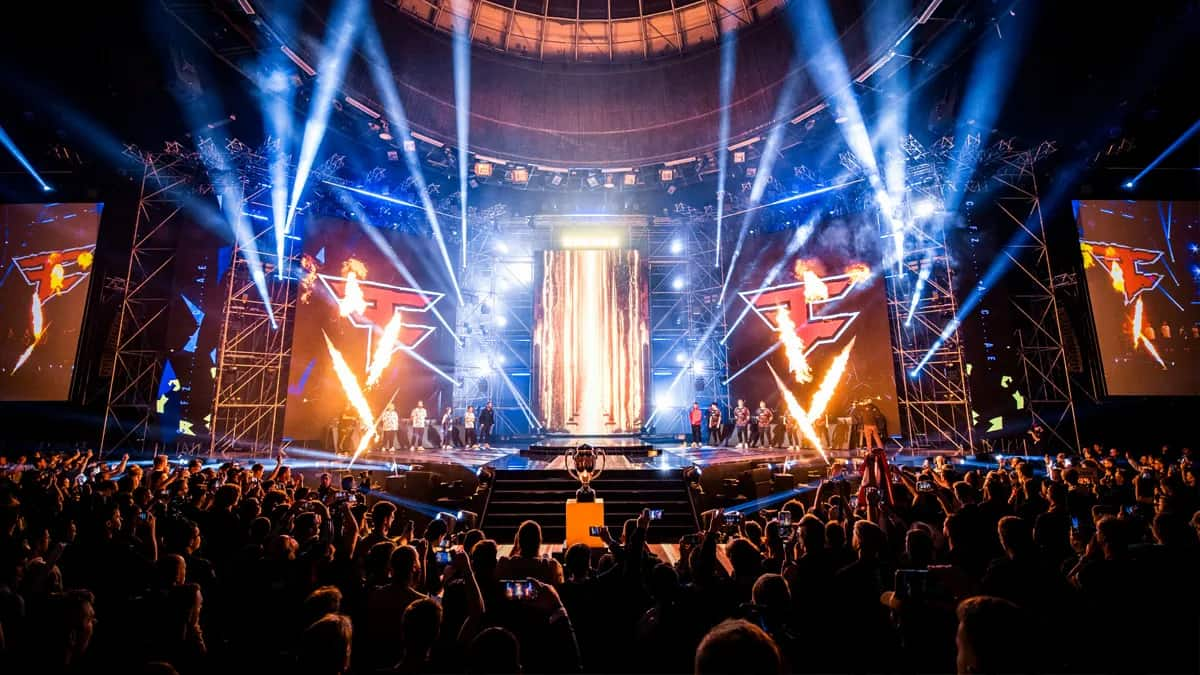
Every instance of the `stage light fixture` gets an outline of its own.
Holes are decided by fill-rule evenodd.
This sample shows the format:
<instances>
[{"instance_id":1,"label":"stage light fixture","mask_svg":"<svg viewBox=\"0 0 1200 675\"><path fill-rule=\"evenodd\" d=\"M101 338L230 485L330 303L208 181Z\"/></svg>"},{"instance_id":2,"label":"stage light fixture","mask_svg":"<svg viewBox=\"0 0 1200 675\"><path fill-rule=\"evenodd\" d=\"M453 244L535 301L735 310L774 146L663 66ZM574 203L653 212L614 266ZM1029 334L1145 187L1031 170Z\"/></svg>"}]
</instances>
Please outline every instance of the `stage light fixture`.
<instances>
[{"instance_id":1,"label":"stage light fixture","mask_svg":"<svg viewBox=\"0 0 1200 675\"><path fill-rule=\"evenodd\" d=\"M561 173L555 173L552 177L550 181L552 185L556 187L562 184L563 180L563 177Z\"/></svg>"},{"instance_id":2,"label":"stage light fixture","mask_svg":"<svg viewBox=\"0 0 1200 675\"><path fill-rule=\"evenodd\" d=\"M683 277L675 277L672 282L672 288L675 290L682 290L685 284Z\"/></svg>"},{"instance_id":3,"label":"stage light fixture","mask_svg":"<svg viewBox=\"0 0 1200 675\"><path fill-rule=\"evenodd\" d=\"M673 169L667 168L662 168L659 173L661 182L668 182L673 181L675 177Z\"/></svg>"},{"instance_id":4,"label":"stage light fixture","mask_svg":"<svg viewBox=\"0 0 1200 675\"><path fill-rule=\"evenodd\" d=\"M744 163L746 159L746 155L745 151L738 150L733 153L733 160L735 164L739 164Z\"/></svg>"},{"instance_id":5,"label":"stage light fixture","mask_svg":"<svg viewBox=\"0 0 1200 675\"><path fill-rule=\"evenodd\" d=\"M587 185L591 188L595 188L599 186L599 181L594 174L590 174L586 180Z\"/></svg>"},{"instance_id":6,"label":"stage light fixture","mask_svg":"<svg viewBox=\"0 0 1200 675\"><path fill-rule=\"evenodd\" d=\"M500 327L505 327L508 323L506 318L502 315L497 315L495 319L496 325Z\"/></svg>"},{"instance_id":7,"label":"stage light fixture","mask_svg":"<svg viewBox=\"0 0 1200 675\"><path fill-rule=\"evenodd\" d=\"M748 166L745 171L745 175L748 177L755 177L757 174L757 167L753 166Z\"/></svg>"},{"instance_id":8,"label":"stage light fixture","mask_svg":"<svg viewBox=\"0 0 1200 675\"><path fill-rule=\"evenodd\" d=\"M523 184L528 183L529 177L529 170L525 167L515 167L512 171L512 179L514 183Z\"/></svg>"},{"instance_id":9,"label":"stage light fixture","mask_svg":"<svg viewBox=\"0 0 1200 675\"><path fill-rule=\"evenodd\" d=\"M1131 179L1130 181L1126 181L1122 186L1123 188L1128 189L1133 189L1135 185L1135 184Z\"/></svg>"},{"instance_id":10,"label":"stage light fixture","mask_svg":"<svg viewBox=\"0 0 1200 675\"><path fill-rule=\"evenodd\" d=\"M675 357L676 363L681 365L687 362L687 354L683 352L678 352Z\"/></svg>"},{"instance_id":11,"label":"stage light fixture","mask_svg":"<svg viewBox=\"0 0 1200 675\"><path fill-rule=\"evenodd\" d=\"M921 199L914 204L912 208L914 217L925 218L933 215L937 211L938 206L935 200L931 199Z\"/></svg>"},{"instance_id":12,"label":"stage light fixture","mask_svg":"<svg viewBox=\"0 0 1200 675\"><path fill-rule=\"evenodd\" d=\"M416 144L414 140L410 139L406 139L403 143L403 150L410 153L416 151Z\"/></svg>"},{"instance_id":13,"label":"stage light fixture","mask_svg":"<svg viewBox=\"0 0 1200 675\"><path fill-rule=\"evenodd\" d=\"M673 239L671 245L670 250L672 254L679 255L683 250L683 242L679 239Z\"/></svg>"},{"instance_id":14,"label":"stage light fixture","mask_svg":"<svg viewBox=\"0 0 1200 675\"><path fill-rule=\"evenodd\" d=\"M497 241L495 245L495 250L499 253L506 254L509 252L509 248L505 242L501 241Z\"/></svg>"},{"instance_id":15,"label":"stage light fixture","mask_svg":"<svg viewBox=\"0 0 1200 675\"><path fill-rule=\"evenodd\" d=\"M673 195L676 191L676 186L672 184L668 187L667 192L669 195Z\"/></svg>"},{"instance_id":16,"label":"stage light fixture","mask_svg":"<svg viewBox=\"0 0 1200 675\"><path fill-rule=\"evenodd\" d=\"M637 181L637 176L633 173L626 173L623 177L623 185L629 187L635 186Z\"/></svg>"},{"instance_id":17,"label":"stage light fixture","mask_svg":"<svg viewBox=\"0 0 1200 675\"><path fill-rule=\"evenodd\" d=\"M378 135L381 140L388 141L392 141L394 138L390 131L388 124L384 121L380 126L380 130Z\"/></svg>"},{"instance_id":18,"label":"stage light fixture","mask_svg":"<svg viewBox=\"0 0 1200 675\"><path fill-rule=\"evenodd\" d=\"M705 365L702 360L696 359L698 360L693 361L693 373L697 375L703 375L705 372Z\"/></svg>"},{"instance_id":19,"label":"stage light fixture","mask_svg":"<svg viewBox=\"0 0 1200 675\"><path fill-rule=\"evenodd\" d=\"M488 177L492 176L494 168L491 163L484 161L477 161L474 166L474 172L477 177Z\"/></svg>"},{"instance_id":20,"label":"stage light fixture","mask_svg":"<svg viewBox=\"0 0 1200 675\"><path fill-rule=\"evenodd\" d=\"M613 174L607 173L605 176L605 187L610 189L615 187L615 180Z\"/></svg>"}]
</instances>

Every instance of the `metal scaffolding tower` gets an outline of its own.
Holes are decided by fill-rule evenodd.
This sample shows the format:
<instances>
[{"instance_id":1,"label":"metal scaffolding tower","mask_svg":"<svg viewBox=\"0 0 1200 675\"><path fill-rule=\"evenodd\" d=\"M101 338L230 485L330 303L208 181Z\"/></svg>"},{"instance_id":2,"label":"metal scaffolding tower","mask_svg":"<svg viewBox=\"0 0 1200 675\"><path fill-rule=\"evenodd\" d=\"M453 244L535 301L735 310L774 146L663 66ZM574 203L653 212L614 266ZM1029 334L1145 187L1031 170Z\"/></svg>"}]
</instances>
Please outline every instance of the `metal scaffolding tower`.
<instances>
[{"instance_id":1,"label":"metal scaffolding tower","mask_svg":"<svg viewBox=\"0 0 1200 675\"><path fill-rule=\"evenodd\" d=\"M252 242L261 260L270 306L264 301L256 285L243 243L235 243L226 281L227 295L224 303L218 351L214 400L210 428L210 453L237 451L269 455L280 447L292 342L291 328L297 301L298 237L286 236L283 261L277 261L273 224L250 220L263 226L255 232ZM249 194L244 201L251 202L257 194Z\"/></svg>"},{"instance_id":2,"label":"metal scaffolding tower","mask_svg":"<svg viewBox=\"0 0 1200 675\"><path fill-rule=\"evenodd\" d=\"M157 391L163 368L165 352L165 332L171 293L177 238L172 226L190 192L194 167L191 157L168 145L167 152L142 151L135 146L126 147L125 157L142 164L141 185L133 227L129 262L124 279L124 293L110 342L111 354L102 360L100 374L109 377L109 383L99 449L101 457L116 450L141 451L158 436L151 425L157 413Z\"/></svg>"}]
</instances>

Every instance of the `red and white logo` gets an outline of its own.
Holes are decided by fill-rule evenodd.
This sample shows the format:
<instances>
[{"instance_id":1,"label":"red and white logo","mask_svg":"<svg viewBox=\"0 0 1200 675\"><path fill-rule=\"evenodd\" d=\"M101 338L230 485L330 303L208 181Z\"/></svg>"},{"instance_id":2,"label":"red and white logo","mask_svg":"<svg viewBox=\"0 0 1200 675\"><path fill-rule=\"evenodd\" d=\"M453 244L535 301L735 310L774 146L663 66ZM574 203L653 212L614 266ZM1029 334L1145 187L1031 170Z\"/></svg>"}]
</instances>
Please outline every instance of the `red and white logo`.
<instances>
[{"instance_id":1,"label":"red and white logo","mask_svg":"<svg viewBox=\"0 0 1200 675\"><path fill-rule=\"evenodd\" d=\"M27 284L35 287L39 300L43 304L51 297L68 293L87 277L90 271L95 245L90 245L56 251L46 251L19 257L13 257L13 261L22 277Z\"/></svg>"},{"instance_id":2,"label":"red and white logo","mask_svg":"<svg viewBox=\"0 0 1200 675\"><path fill-rule=\"evenodd\" d=\"M857 280L848 274L820 278L827 291L827 297L811 301L806 298L806 281L799 281L737 293L770 328L777 333L780 329L776 319L780 308L787 309L796 327L796 334L803 340L805 357L809 355L820 345L837 343L858 316L860 312L826 313L822 312L834 303L846 297L857 284Z\"/></svg>"},{"instance_id":3,"label":"red and white logo","mask_svg":"<svg viewBox=\"0 0 1200 675\"><path fill-rule=\"evenodd\" d=\"M1143 268L1158 262L1164 255L1163 251L1130 247L1124 245L1104 242L1082 241L1086 255L1091 255L1113 279L1113 286L1123 293L1124 303L1127 306L1133 303L1143 292L1156 290L1165 275L1160 273L1147 271Z\"/></svg>"},{"instance_id":4,"label":"red and white logo","mask_svg":"<svg viewBox=\"0 0 1200 675\"><path fill-rule=\"evenodd\" d=\"M356 283L361 291L366 304L365 311L352 313L347 317L353 326L367 331L367 359L371 358L375 331L382 331L395 314L402 316L400 333L394 351L413 350L436 330L436 326L427 323L436 303L443 298L445 294L370 281L355 279ZM347 281L345 277L317 274L320 283L336 306L345 296Z\"/></svg>"}]
</instances>

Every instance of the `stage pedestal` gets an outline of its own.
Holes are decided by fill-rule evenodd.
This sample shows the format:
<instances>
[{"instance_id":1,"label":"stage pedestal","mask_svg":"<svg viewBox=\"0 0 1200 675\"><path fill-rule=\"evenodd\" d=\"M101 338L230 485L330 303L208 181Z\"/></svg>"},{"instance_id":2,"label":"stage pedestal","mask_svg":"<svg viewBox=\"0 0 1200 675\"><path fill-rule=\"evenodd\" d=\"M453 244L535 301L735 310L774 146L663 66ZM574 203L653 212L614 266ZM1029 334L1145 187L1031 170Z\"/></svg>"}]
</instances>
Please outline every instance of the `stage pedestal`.
<instances>
[{"instance_id":1,"label":"stage pedestal","mask_svg":"<svg viewBox=\"0 0 1200 675\"><path fill-rule=\"evenodd\" d=\"M568 499L566 503L566 531L565 548L577 543L583 543L591 547L604 547L601 537L589 535L590 526L604 526L604 502L602 498L598 498L593 502L579 502L575 499Z\"/></svg>"}]
</instances>

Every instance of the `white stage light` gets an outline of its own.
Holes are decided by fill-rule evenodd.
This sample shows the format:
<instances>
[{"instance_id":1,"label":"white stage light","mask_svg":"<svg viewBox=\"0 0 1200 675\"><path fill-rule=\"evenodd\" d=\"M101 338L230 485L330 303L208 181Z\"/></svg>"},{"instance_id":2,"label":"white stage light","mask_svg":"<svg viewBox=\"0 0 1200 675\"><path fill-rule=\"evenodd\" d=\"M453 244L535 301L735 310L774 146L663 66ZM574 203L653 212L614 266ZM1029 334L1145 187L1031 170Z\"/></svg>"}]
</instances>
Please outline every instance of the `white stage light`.
<instances>
[{"instance_id":1,"label":"white stage light","mask_svg":"<svg viewBox=\"0 0 1200 675\"><path fill-rule=\"evenodd\" d=\"M671 244L671 253L677 255L683 252L683 245L682 241L678 239L674 239Z\"/></svg>"},{"instance_id":2,"label":"white stage light","mask_svg":"<svg viewBox=\"0 0 1200 675\"><path fill-rule=\"evenodd\" d=\"M918 201L913 205L912 209L914 217L923 218L932 216L938 209L938 205L934 199L923 199Z\"/></svg>"},{"instance_id":3,"label":"white stage light","mask_svg":"<svg viewBox=\"0 0 1200 675\"><path fill-rule=\"evenodd\" d=\"M503 254L507 254L509 252L509 248L506 243L502 241L498 241L495 246L495 250L499 253Z\"/></svg>"},{"instance_id":4,"label":"white stage light","mask_svg":"<svg viewBox=\"0 0 1200 675\"><path fill-rule=\"evenodd\" d=\"M678 352L675 357L676 363L681 365L687 362L687 355L683 352Z\"/></svg>"},{"instance_id":5,"label":"white stage light","mask_svg":"<svg viewBox=\"0 0 1200 675\"><path fill-rule=\"evenodd\" d=\"M681 290L685 285L684 281L682 277L676 277L672 282L672 286L674 290Z\"/></svg>"},{"instance_id":6,"label":"white stage light","mask_svg":"<svg viewBox=\"0 0 1200 675\"><path fill-rule=\"evenodd\" d=\"M506 317L502 316L503 315L498 315L495 320L496 325L500 327L504 327L508 324Z\"/></svg>"}]
</instances>

